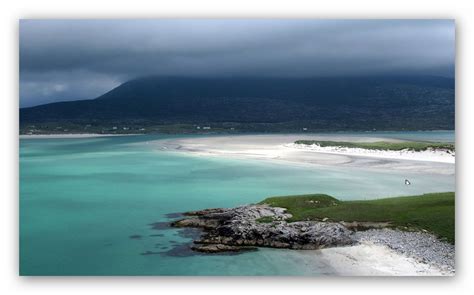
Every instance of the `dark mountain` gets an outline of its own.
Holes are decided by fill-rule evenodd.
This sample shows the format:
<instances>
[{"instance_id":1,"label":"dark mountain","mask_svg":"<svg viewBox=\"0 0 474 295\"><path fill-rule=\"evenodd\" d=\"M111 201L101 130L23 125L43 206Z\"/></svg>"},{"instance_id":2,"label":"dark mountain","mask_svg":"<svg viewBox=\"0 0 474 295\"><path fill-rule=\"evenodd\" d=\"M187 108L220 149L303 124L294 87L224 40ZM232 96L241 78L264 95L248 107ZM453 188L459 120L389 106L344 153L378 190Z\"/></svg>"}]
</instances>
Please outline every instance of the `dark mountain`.
<instances>
[{"instance_id":1,"label":"dark mountain","mask_svg":"<svg viewBox=\"0 0 474 295\"><path fill-rule=\"evenodd\" d=\"M170 124L185 123L193 124L230 122L244 124L273 124L293 126L307 125L319 130L352 129L454 129L454 79L437 77L372 77L320 78L177 78L147 77L127 82L95 99L54 103L20 109L20 123L25 124L43 122L116 122L139 121L160 124Z\"/></svg>"}]
</instances>

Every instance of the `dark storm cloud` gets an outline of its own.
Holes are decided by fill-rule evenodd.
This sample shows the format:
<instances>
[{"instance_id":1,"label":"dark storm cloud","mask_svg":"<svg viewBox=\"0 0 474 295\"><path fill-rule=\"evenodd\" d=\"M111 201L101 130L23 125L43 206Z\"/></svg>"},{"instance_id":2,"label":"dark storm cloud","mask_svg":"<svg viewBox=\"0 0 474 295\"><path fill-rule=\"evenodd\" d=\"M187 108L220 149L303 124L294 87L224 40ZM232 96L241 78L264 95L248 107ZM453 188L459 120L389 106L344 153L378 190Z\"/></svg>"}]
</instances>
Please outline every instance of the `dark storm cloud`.
<instances>
[{"instance_id":1,"label":"dark storm cloud","mask_svg":"<svg viewBox=\"0 0 474 295\"><path fill-rule=\"evenodd\" d=\"M93 98L131 78L148 75L181 76L292 76L296 77L349 75L404 74L452 75L454 67L454 22L449 20L228 20L24 20L20 24L20 93L22 106L62 100Z\"/></svg>"}]
</instances>

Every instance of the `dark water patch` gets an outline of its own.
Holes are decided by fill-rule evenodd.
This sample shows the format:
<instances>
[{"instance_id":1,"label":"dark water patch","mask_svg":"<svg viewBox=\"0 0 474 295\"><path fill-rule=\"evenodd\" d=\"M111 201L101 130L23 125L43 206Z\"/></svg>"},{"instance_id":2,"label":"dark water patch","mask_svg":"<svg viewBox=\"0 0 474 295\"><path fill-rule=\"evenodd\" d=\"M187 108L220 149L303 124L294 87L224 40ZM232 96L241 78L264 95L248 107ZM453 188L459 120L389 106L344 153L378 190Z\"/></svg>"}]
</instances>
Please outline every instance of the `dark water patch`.
<instances>
[{"instance_id":1,"label":"dark water patch","mask_svg":"<svg viewBox=\"0 0 474 295\"><path fill-rule=\"evenodd\" d=\"M177 235L181 237L193 240L198 240L201 236L202 230L195 228L183 228L179 230L178 229Z\"/></svg>"},{"instance_id":2,"label":"dark water patch","mask_svg":"<svg viewBox=\"0 0 474 295\"><path fill-rule=\"evenodd\" d=\"M145 256L150 255L154 255L161 254L161 252L147 251L144 252L139 254Z\"/></svg>"},{"instance_id":3,"label":"dark water patch","mask_svg":"<svg viewBox=\"0 0 474 295\"><path fill-rule=\"evenodd\" d=\"M135 234L134 235L130 235L129 238L132 239L140 239L143 237L141 235Z\"/></svg>"},{"instance_id":4,"label":"dark water patch","mask_svg":"<svg viewBox=\"0 0 474 295\"><path fill-rule=\"evenodd\" d=\"M161 252L161 256L181 257L200 256L208 256L212 255L217 256L233 256L243 254L246 252L254 251L258 251L258 248L248 249L243 248L242 251L236 252L232 251L226 252L211 253L199 252L192 249L194 242L187 242L189 243L184 243L171 245L171 249L167 251ZM168 249L168 247L161 247L162 250Z\"/></svg>"},{"instance_id":5,"label":"dark water patch","mask_svg":"<svg viewBox=\"0 0 474 295\"><path fill-rule=\"evenodd\" d=\"M256 247L254 248L242 248L242 250L238 251L230 251L214 253L200 253L201 255L205 255L210 256L208 255L221 256L233 256L240 255L244 254L248 252L254 252L258 251L258 248Z\"/></svg>"},{"instance_id":6,"label":"dark water patch","mask_svg":"<svg viewBox=\"0 0 474 295\"><path fill-rule=\"evenodd\" d=\"M166 230L171 229L171 227L170 222L155 222L148 225L154 230Z\"/></svg>"},{"instance_id":7,"label":"dark water patch","mask_svg":"<svg viewBox=\"0 0 474 295\"><path fill-rule=\"evenodd\" d=\"M191 249L191 247L192 243L184 243L186 244L173 245L172 248L167 251L161 252L162 257L163 256L178 257L185 257L194 256L199 254Z\"/></svg>"},{"instance_id":8,"label":"dark water patch","mask_svg":"<svg viewBox=\"0 0 474 295\"><path fill-rule=\"evenodd\" d=\"M162 237L165 235L161 234L150 234L149 237Z\"/></svg>"},{"instance_id":9,"label":"dark water patch","mask_svg":"<svg viewBox=\"0 0 474 295\"><path fill-rule=\"evenodd\" d=\"M181 213L167 213L169 214L165 214L165 217L169 219L174 219L182 217L184 215Z\"/></svg>"}]
</instances>

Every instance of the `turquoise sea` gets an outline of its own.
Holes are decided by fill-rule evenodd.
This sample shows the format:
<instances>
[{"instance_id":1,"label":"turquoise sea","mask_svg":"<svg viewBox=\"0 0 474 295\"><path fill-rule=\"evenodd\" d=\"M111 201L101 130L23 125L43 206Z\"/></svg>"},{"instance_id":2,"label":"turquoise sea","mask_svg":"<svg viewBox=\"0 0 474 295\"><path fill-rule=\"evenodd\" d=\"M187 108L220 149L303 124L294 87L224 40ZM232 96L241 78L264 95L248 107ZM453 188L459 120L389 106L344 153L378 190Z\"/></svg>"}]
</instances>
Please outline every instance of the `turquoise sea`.
<instances>
[{"instance_id":1,"label":"turquoise sea","mask_svg":"<svg viewBox=\"0 0 474 295\"><path fill-rule=\"evenodd\" d=\"M172 229L166 226L179 212L214 207L227 207L259 201L268 196L313 193L326 193L341 199L365 199L443 191L455 191L455 176L360 169L293 166L265 161L196 157L155 150L147 141L172 137L161 135L147 136L131 136L67 139L20 139L20 275L325 275L334 273L330 266L317 259L317 253L309 257L308 252L272 249L266 249L235 255L206 255L190 252L188 248L195 231ZM448 131L430 132L374 132L369 135L413 140L454 141L454 132ZM405 186L402 181L408 177L416 185ZM368 133L345 133L351 136L368 136Z\"/></svg>"}]
</instances>

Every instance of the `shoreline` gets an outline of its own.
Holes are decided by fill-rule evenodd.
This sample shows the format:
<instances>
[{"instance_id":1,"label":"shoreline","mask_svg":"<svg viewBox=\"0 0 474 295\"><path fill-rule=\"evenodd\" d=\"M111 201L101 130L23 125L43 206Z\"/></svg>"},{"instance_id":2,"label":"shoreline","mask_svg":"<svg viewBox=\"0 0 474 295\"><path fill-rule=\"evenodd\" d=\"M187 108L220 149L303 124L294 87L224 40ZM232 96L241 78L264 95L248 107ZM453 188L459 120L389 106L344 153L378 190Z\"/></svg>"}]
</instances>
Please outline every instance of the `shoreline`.
<instances>
[{"instance_id":1,"label":"shoreline","mask_svg":"<svg viewBox=\"0 0 474 295\"><path fill-rule=\"evenodd\" d=\"M105 137L126 136L134 136L143 135L141 134L107 134L87 133L73 133L69 134L36 134L32 135L22 134L19 135L19 139L52 139L69 138L73 139L74 138L84 138Z\"/></svg>"},{"instance_id":2,"label":"shoreline","mask_svg":"<svg viewBox=\"0 0 474 295\"><path fill-rule=\"evenodd\" d=\"M340 222L326 221L305 221L287 222L286 219L292 217L285 208L271 207L264 205L246 205L229 209L219 208L188 212L184 213L184 218L172 222L171 226L179 228L198 228L201 235L192 242L191 250L210 254L217 253L254 251L265 248L279 248L288 251L297 251L303 255L308 255L306 261L316 260L325 264L332 269L337 275L364 276L370 275L383 276L413 276L417 275L426 276L453 276L455 272L455 246L444 241L437 239L433 234L419 231L402 231L397 229L383 228L369 228L365 230L350 229ZM264 223L257 221L266 216L272 216L275 220L270 223Z\"/></svg>"}]
</instances>

